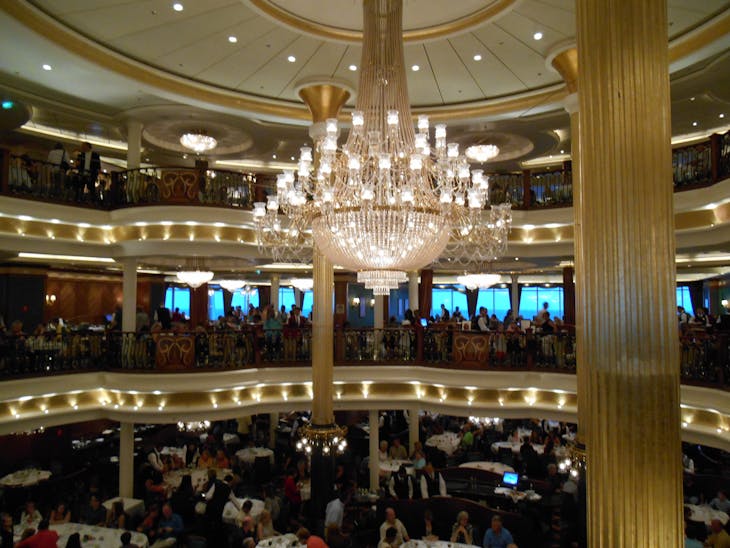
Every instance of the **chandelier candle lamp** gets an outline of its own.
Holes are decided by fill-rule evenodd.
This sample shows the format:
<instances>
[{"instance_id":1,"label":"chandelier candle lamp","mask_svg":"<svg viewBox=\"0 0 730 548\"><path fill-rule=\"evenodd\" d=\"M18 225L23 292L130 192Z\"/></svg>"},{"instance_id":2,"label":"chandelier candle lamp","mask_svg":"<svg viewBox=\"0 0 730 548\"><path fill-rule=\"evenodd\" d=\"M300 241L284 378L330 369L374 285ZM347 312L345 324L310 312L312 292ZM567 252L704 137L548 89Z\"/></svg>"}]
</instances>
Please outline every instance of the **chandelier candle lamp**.
<instances>
[{"instance_id":1,"label":"chandelier candle lamp","mask_svg":"<svg viewBox=\"0 0 730 548\"><path fill-rule=\"evenodd\" d=\"M447 143L446 124L430 125L428 116L420 115L414 128L408 98L402 36L402 0L364 0L363 46L358 97L346 143L338 145L339 128L337 119L326 119L326 136L318 144L316 166L310 146L301 148L297 171L287 170L277 177L277 194L253 205L259 245L270 249L272 241L299 241L311 231L312 239L331 262L358 273L358 280L377 295L386 295L406 279L406 272L417 270L432 262L443 252L451 238L463 238L477 231L489 231L482 218L489 203L489 182L481 170L471 170L467 158L460 152L458 143ZM282 224L280 211L288 221Z\"/></svg>"}]
</instances>

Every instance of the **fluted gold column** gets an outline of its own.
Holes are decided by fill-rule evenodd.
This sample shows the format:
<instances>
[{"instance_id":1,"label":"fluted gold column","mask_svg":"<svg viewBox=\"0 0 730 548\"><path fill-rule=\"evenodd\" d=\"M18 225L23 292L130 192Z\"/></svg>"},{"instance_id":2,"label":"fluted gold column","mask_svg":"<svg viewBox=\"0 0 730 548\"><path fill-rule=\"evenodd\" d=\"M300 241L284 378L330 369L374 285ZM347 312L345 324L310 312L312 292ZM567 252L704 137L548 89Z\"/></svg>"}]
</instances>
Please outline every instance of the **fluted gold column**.
<instances>
[{"instance_id":1,"label":"fluted gold column","mask_svg":"<svg viewBox=\"0 0 730 548\"><path fill-rule=\"evenodd\" d=\"M333 367L334 363L333 348L333 300L334 272L332 263L321 253L315 243L313 247L313 291L312 354L312 383L313 387L312 424L316 426L332 425L334 421L333 408ZM326 134L325 120L329 118L337 118L338 113L349 97L348 91L333 85L325 84L318 84L299 89L299 94L312 113L313 123L310 129L310 135L315 143L314 150L317 156L320 143Z\"/></svg>"},{"instance_id":2,"label":"fluted gold column","mask_svg":"<svg viewBox=\"0 0 730 548\"><path fill-rule=\"evenodd\" d=\"M581 0L577 6L580 173L575 202L579 417L587 448L588 539L590 547L683 547L681 481L678 344L674 308L675 266L671 176L667 17L667 0Z\"/></svg>"}]
</instances>

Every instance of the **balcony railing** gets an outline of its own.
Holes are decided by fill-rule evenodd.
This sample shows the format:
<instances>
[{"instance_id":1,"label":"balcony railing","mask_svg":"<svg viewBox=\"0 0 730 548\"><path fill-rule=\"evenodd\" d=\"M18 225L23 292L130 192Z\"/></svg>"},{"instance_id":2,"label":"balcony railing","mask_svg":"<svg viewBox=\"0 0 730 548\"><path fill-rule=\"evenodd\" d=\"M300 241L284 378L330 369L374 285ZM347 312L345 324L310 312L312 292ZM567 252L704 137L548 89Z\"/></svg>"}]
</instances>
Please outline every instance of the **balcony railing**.
<instances>
[{"instance_id":1,"label":"balcony railing","mask_svg":"<svg viewBox=\"0 0 730 548\"><path fill-rule=\"evenodd\" d=\"M2 168L0 172L0 193L32 199L51 201L104 209L114 209L152 204L169 205L206 205L250 209L255 201L265 201L266 194L273 191L273 176L203 168L171 167L154 167L97 174L90 185L86 185L85 177L74 170L64 171L53 165L24 156L13 156L6 150L0 150L2 154ZM493 203L511 202L515 209L536 209L572 206L573 195L571 163L566 161L560 169L528 170L516 173L490 174L490 196ZM723 134L713 134L707 141L673 149L672 161L674 190L681 191L712 185L730 176L730 131Z\"/></svg>"},{"instance_id":2,"label":"balcony railing","mask_svg":"<svg viewBox=\"0 0 730 548\"><path fill-rule=\"evenodd\" d=\"M0 377L5 379L77 372L116 370L148 372L176 372L233 369L267 366L311 366L311 330L307 328L286 328L282 330L266 330L259 326L247 326L240 331L152 332L133 333L81 331L59 334L53 332L29 336L9 336L0 341ZM404 327L379 329L367 328L336 328L334 334L334 357L336 366L405 365L484 370L531 371L574 373L576 369L575 337L572 333L492 332L463 331L452 326ZM682 382L730 390L730 332L710 332L700 329L686 331L680 337L679 365Z\"/></svg>"}]
</instances>

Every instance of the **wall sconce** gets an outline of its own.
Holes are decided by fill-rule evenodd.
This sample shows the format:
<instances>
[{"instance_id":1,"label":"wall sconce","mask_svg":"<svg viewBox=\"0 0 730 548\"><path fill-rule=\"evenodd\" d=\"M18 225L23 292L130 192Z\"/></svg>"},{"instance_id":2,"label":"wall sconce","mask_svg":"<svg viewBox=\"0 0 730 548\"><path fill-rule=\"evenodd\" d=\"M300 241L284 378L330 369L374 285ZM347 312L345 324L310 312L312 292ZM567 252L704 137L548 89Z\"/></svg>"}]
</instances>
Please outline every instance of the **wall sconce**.
<instances>
[{"instance_id":1,"label":"wall sconce","mask_svg":"<svg viewBox=\"0 0 730 548\"><path fill-rule=\"evenodd\" d=\"M46 306L50 306L54 305L57 299L55 294L46 294L45 298Z\"/></svg>"},{"instance_id":2,"label":"wall sconce","mask_svg":"<svg viewBox=\"0 0 730 548\"><path fill-rule=\"evenodd\" d=\"M360 306L360 302L361 302L360 298L356 296L357 297L353 297L351 301L351 307L353 308L357 308Z\"/></svg>"}]
</instances>

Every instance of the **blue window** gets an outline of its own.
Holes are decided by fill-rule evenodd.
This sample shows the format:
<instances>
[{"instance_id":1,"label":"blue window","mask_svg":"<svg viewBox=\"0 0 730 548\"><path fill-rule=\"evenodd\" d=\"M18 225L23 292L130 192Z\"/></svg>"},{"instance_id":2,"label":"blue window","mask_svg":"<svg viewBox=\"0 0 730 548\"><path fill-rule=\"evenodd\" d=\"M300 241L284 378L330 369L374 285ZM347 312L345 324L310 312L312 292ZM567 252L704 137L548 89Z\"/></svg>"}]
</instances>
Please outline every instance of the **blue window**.
<instances>
[{"instance_id":1,"label":"blue window","mask_svg":"<svg viewBox=\"0 0 730 548\"><path fill-rule=\"evenodd\" d=\"M259 306L259 291L257 287L253 287L248 292L244 291L237 291L233 293L233 297L230 305L234 308L240 305L245 315L247 313L250 305L256 308Z\"/></svg>"},{"instance_id":2,"label":"blue window","mask_svg":"<svg viewBox=\"0 0 730 548\"><path fill-rule=\"evenodd\" d=\"M190 318L190 289L187 287L182 287L170 286L166 289L165 300L165 307L172 311L179 307L180 312L187 318Z\"/></svg>"},{"instance_id":3,"label":"blue window","mask_svg":"<svg viewBox=\"0 0 730 548\"><path fill-rule=\"evenodd\" d=\"M547 302L549 306L548 308L551 318L558 317L562 318L564 314L563 287L536 287L538 286L522 287L519 306L519 314L525 319L532 320L543 308L543 303Z\"/></svg>"},{"instance_id":4,"label":"blue window","mask_svg":"<svg viewBox=\"0 0 730 548\"><path fill-rule=\"evenodd\" d=\"M486 307L489 315L495 314L500 321L502 321L511 307L510 300L510 290L507 288L490 288L486 289L480 289L477 302L477 307L476 312L478 313L480 307Z\"/></svg>"},{"instance_id":5,"label":"blue window","mask_svg":"<svg viewBox=\"0 0 730 548\"><path fill-rule=\"evenodd\" d=\"M304 318L309 318L312 312L313 304L313 291L305 291L304 294L302 308L301 313Z\"/></svg>"},{"instance_id":6,"label":"blue window","mask_svg":"<svg viewBox=\"0 0 730 548\"><path fill-rule=\"evenodd\" d=\"M290 287L279 287L279 307L285 306L287 313L291 311L292 306L296 304L295 297L294 289Z\"/></svg>"},{"instance_id":7,"label":"blue window","mask_svg":"<svg viewBox=\"0 0 730 548\"><path fill-rule=\"evenodd\" d=\"M466 294L466 290L459 286L460 290L453 287L439 288L432 289L432 306L431 315L435 318L441 315L441 305L443 304L452 316L457 307L465 318L468 314L468 310Z\"/></svg>"},{"instance_id":8,"label":"blue window","mask_svg":"<svg viewBox=\"0 0 730 548\"><path fill-rule=\"evenodd\" d=\"M685 286L677 286L676 289L676 296L677 306L682 306L685 310L690 316L694 316L694 312L692 302L691 300L689 287Z\"/></svg>"},{"instance_id":9,"label":"blue window","mask_svg":"<svg viewBox=\"0 0 730 548\"><path fill-rule=\"evenodd\" d=\"M219 316L225 316L226 311L224 310L223 291L222 289L209 289L208 292L209 297L208 300L208 317L212 320L217 320Z\"/></svg>"}]
</instances>

